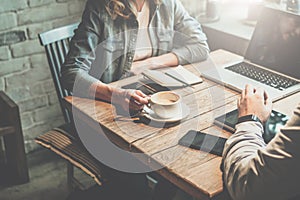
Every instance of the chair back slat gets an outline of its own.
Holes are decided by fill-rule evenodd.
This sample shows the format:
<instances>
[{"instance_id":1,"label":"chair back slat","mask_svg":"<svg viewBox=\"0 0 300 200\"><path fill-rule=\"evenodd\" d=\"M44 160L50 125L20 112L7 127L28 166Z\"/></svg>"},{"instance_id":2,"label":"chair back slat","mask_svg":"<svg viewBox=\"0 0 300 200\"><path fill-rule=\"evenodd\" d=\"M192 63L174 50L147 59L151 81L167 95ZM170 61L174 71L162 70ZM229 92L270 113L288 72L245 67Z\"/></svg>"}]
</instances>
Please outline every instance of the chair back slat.
<instances>
[{"instance_id":1,"label":"chair back slat","mask_svg":"<svg viewBox=\"0 0 300 200\"><path fill-rule=\"evenodd\" d=\"M59 28L52 30L39 34L40 44L45 47L45 49L50 69L51 73L54 83L56 91L62 111L65 120L68 124L70 121L70 115L68 111L63 104L63 98L71 94L62 87L61 80L61 67L69 50L69 43L71 39L74 34L74 30L78 27L78 23L73 24Z\"/></svg>"}]
</instances>

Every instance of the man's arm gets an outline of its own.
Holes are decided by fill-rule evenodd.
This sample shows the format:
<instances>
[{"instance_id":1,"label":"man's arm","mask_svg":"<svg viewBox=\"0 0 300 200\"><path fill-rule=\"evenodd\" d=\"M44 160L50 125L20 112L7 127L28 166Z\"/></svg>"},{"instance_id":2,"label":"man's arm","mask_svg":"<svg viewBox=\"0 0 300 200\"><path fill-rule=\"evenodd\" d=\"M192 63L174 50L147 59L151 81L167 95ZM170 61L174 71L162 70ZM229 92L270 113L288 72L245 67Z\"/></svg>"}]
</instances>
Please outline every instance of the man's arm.
<instances>
[{"instance_id":1,"label":"man's arm","mask_svg":"<svg viewBox=\"0 0 300 200\"><path fill-rule=\"evenodd\" d=\"M224 182L232 198L240 200L249 199L253 200L262 199L289 199L300 193L298 184L300 176L300 145L300 104L287 124L275 137L267 146L262 139L263 129L262 125L258 122L247 122L241 123L236 126L236 133L229 138L224 149L222 166ZM239 109L247 110L253 108L260 112L264 109L265 104L261 104L262 108L256 104L251 106L246 104L242 109L239 103ZM247 95L240 99L241 102L243 99L248 99ZM254 100L254 103L258 101Z\"/></svg>"}]
</instances>

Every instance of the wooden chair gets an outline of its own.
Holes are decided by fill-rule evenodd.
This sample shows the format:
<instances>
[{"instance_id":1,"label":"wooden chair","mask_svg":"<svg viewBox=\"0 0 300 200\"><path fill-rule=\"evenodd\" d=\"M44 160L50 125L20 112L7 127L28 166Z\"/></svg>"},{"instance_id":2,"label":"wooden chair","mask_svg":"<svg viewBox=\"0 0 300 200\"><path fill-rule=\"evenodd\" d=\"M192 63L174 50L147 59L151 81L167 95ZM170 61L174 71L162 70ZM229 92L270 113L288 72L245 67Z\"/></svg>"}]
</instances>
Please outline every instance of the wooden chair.
<instances>
[{"instance_id":1,"label":"wooden chair","mask_svg":"<svg viewBox=\"0 0 300 200\"><path fill-rule=\"evenodd\" d=\"M39 34L40 43L45 49L49 65L60 105L65 121L65 125L54 129L36 138L36 142L44 147L48 148L68 161L67 175L70 188L78 187L81 189L86 189L74 176L74 166L81 169L89 175L93 177L96 182L101 186L101 170L100 163L90 155L77 138L75 129L73 128L72 121L72 116L64 106L63 103L63 98L66 96L71 95L68 91L63 88L61 84L60 75L61 66L69 49L69 42L74 34L74 30L78 27L78 23L76 23Z\"/></svg>"},{"instance_id":2,"label":"wooden chair","mask_svg":"<svg viewBox=\"0 0 300 200\"><path fill-rule=\"evenodd\" d=\"M5 161L0 167L0 182L4 184L19 184L28 182L29 180L27 161L25 153L23 135L22 131L18 105L11 99L2 91L0 91L0 137L3 137L4 142L5 154Z\"/></svg>"}]
</instances>

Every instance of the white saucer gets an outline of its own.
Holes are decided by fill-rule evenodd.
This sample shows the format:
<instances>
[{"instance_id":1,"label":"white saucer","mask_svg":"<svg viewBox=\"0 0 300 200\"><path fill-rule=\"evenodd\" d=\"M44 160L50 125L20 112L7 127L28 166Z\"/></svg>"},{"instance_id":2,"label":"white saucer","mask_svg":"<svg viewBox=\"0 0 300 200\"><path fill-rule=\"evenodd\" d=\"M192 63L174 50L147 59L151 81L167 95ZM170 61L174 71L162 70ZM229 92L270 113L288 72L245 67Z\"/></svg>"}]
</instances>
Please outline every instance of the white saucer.
<instances>
[{"instance_id":1,"label":"white saucer","mask_svg":"<svg viewBox=\"0 0 300 200\"><path fill-rule=\"evenodd\" d=\"M185 118L189 115L190 111L189 107L186 104L182 103L182 113L178 115L171 118L162 118L158 116L149 108L145 106L144 108L145 114L144 112L143 116L151 120L152 121L164 123L170 123L179 121Z\"/></svg>"}]
</instances>

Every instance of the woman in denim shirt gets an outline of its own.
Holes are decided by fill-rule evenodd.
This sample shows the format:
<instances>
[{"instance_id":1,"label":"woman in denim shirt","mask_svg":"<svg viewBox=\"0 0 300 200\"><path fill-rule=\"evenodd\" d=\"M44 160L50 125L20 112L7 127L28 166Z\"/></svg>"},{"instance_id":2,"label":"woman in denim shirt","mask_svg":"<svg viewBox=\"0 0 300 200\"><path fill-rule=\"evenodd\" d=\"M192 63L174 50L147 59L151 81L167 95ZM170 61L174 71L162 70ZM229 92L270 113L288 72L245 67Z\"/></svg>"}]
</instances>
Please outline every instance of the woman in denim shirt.
<instances>
[{"instance_id":1,"label":"woman in denim shirt","mask_svg":"<svg viewBox=\"0 0 300 200\"><path fill-rule=\"evenodd\" d=\"M81 21L70 44L70 50L62 67L62 81L65 88L77 95L93 98L101 99L121 106L125 109L129 108L139 110L148 102L147 96L140 91L136 90L128 90L113 87L106 84L125 77L129 74L138 74L147 69L157 69L157 68L174 66L202 61L207 58L209 51L205 35L202 31L200 24L186 12L179 0L88 0ZM118 172L109 168L108 170L111 175L110 182L116 192L111 192L108 199L145 199L145 190L146 180L143 174L142 176ZM168 200L176 190L170 185L165 186L169 192L164 191L162 185L163 179L155 192L155 199L159 199Z\"/></svg>"},{"instance_id":2,"label":"woman in denim shirt","mask_svg":"<svg viewBox=\"0 0 300 200\"><path fill-rule=\"evenodd\" d=\"M105 100L111 102L112 96L116 97L113 103L118 104L125 108L141 109L142 106L148 102L146 97L141 91L117 89L106 84L127 76L128 72L135 74L139 74L146 69L154 69L182 64L192 63L202 61L207 58L209 51L205 35L202 31L200 24L186 12L179 0L88 0L80 23L70 44L70 49L62 69L62 80L65 88L78 94ZM131 97L136 101L128 101Z\"/></svg>"}]
</instances>

